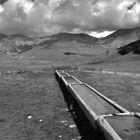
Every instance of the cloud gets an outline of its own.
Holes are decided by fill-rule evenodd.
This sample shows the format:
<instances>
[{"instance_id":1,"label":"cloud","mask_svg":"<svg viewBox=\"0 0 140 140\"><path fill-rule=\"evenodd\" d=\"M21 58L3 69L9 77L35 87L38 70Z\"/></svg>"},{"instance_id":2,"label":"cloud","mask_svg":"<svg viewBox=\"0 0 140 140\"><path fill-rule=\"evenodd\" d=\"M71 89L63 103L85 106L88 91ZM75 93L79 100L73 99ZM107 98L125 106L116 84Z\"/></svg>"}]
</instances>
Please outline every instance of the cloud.
<instances>
[{"instance_id":1,"label":"cloud","mask_svg":"<svg viewBox=\"0 0 140 140\"><path fill-rule=\"evenodd\" d=\"M90 35L97 38L102 38L107 36L115 32L116 31L104 31L100 32L92 32L88 34Z\"/></svg>"},{"instance_id":2,"label":"cloud","mask_svg":"<svg viewBox=\"0 0 140 140\"><path fill-rule=\"evenodd\" d=\"M111 31L116 30L122 28L132 28L140 26L140 4L139 0L81 0L7 0L4 4L0 6L0 32L7 34L22 34L30 36L42 35L53 34L60 32L92 32L96 31L97 32L106 31Z\"/></svg>"}]
</instances>

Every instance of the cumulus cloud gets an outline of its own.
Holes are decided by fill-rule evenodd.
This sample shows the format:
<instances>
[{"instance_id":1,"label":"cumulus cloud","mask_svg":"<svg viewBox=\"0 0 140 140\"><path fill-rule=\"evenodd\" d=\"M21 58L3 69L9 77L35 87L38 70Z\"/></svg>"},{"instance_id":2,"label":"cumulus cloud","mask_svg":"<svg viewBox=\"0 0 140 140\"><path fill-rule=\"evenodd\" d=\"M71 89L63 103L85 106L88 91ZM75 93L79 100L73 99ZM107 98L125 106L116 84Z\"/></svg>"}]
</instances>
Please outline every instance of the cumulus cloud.
<instances>
[{"instance_id":1,"label":"cumulus cloud","mask_svg":"<svg viewBox=\"0 0 140 140\"><path fill-rule=\"evenodd\" d=\"M95 32L93 31L99 32L106 31L111 31L116 30L122 28L132 28L140 26L140 4L139 0L8 0L2 5L0 5L0 32L7 34L22 34L30 36L53 34L60 32Z\"/></svg>"}]
</instances>

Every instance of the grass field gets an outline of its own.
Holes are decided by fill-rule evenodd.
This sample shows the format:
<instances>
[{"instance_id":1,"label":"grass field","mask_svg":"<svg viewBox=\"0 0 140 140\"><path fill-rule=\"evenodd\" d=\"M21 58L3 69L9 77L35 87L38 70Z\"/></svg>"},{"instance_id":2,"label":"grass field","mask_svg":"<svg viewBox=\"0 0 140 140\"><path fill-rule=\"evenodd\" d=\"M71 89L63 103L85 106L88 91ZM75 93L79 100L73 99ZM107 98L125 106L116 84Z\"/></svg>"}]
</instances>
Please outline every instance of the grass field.
<instances>
[{"instance_id":1,"label":"grass field","mask_svg":"<svg viewBox=\"0 0 140 140\"><path fill-rule=\"evenodd\" d=\"M68 111L67 106L68 101L66 101L72 97L68 96L66 100L67 91L62 88L60 88L54 76L54 70L59 69L63 69L66 71L70 69L74 69L71 73L82 81L87 83L101 92L105 95L130 111L135 111L140 112L140 77L134 77L97 73L82 72L79 70L95 70L100 71L104 70L113 71L140 73L140 56L131 53L123 56L118 53L118 50L100 45L96 44L97 39L84 34L74 34L60 33L60 34L32 39L28 38L24 36L16 35L4 37L5 39L0 39L0 140L74 140L91 140L90 135L91 132L93 136L93 129L90 129L88 124L80 108L76 106L74 111L73 108Z\"/></svg>"},{"instance_id":2,"label":"grass field","mask_svg":"<svg viewBox=\"0 0 140 140\"><path fill-rule=\"evenodd\" d=\"M140 77L139 77L121 76L113 74L93 73L85 72L71 72L71 74L75 76L82 81L87 83L102 93L106 96L108 97L122 106L130 111L139 112L140 112Z\"/></svg>"},{"instance_id":3,"label":"grass field","mask_svg":"<svg viewBox=\"0 0 140 140\"><path fill-rule=\"evenodd\" d=\"M60 140L58 139L64 140L79 139L79 135L78 131L76 127L69 127L71 126L75 126L72 118L70 113L67 111L67 107L64 101L63 96L59 87L52 72L38 73L33 73L29 71L22 73L12 73L4 71L5 72L0 73L0 140Z\"/></svg>"}]
</instances>

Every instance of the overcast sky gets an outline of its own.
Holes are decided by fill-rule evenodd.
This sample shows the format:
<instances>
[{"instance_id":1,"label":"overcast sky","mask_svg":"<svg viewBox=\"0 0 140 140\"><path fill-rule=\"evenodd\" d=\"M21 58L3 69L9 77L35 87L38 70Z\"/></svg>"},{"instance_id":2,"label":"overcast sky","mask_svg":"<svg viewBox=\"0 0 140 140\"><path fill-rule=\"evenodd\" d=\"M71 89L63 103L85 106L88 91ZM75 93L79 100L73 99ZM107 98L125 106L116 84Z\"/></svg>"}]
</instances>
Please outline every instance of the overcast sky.
<instances>
[{"instance_id":1,"label":"overcast sky","mask_svg":"<svg viewBox=\"0 0 140 140\"><path fill-rule=\"evenodd\" d=\"M103 31L113 31L118 29L127 28L132 28L140 26L140 0L9 0L0 6L0 33L11 34L22 34L30 36L44 35L53 34L61 32L72 32L76 33L81 32L90 33L96 31L101 33ZM109 32L104 32L107 33Z\"/></svg>"}]
</instances>

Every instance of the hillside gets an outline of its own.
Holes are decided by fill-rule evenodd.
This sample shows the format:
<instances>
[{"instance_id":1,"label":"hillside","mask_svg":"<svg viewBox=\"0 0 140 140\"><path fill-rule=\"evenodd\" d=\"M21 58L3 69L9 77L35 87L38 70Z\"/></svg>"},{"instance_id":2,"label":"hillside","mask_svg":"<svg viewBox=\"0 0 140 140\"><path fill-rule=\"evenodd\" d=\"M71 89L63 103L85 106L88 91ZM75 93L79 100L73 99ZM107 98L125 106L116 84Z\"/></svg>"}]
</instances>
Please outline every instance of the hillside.
<instances>
[{"instance_id":1,"label":"hillside","mask_svg":"<svg viewBox=\"0 0 140 140\"><path fill-rule=\"evenodd\" d=\"M7 36L3 34L0 34L0 40L6 38Z\"/></svg>"},{"instance_id":2,"label":"hillside","mask_svg":"<svg viewBox=\"0 0 140 140\"><path fill-rule=\"evenodd\" d=\"M106 37L102 39L97 42L97 45L107 48L115 48L113 49L119 48L128 44L139 39L140 39L140 28L136 28L132 29L121 29Z\"/></svg>"},{"instance_id":3,"label":"hillside","mask_svg":"<svg viewBox=\"0 0 140 140\"><path fill-rule=\"evenodd\" d=\"M140 40L138 40L133 42L132 42L127 45L123 46L119 48L115 49L114 50L112 53L108 54L108 56L102 56L102 61L99 61L102 63L97 63L99 64L95 66L97 66L101 69L104 68L102 69L107 69L113 71L123 71L136 72L140 72ZM95 59L92 64L91 62L88 66L91 68L95 65Z\"/></svg>"},{"instance_id":4,"label":"hillside","mask_svg":"<svg viewBox=\"0 0 140 140\"><path fill-rule=\"evenodd\" d=\"M14 35L4 36L4 37L0 39L0 61L6 61L2 59L5 58L10 61L12 60L20 62L29 63L44 63L50 65L77 65L77 64L81 65L81 64L89 62L90 60L102 55L102 54L106 53L106 49L104 49L100 47L95 47L94 45L97 40L97 38L92 37L86 34L80 33L80 34L60 33L55 35L49 36L45 36L41 37L31 38L25 36L19 35Z\"/></svg>"},{"instance_id":5,"label":"hillside","mask_svg":"<svg viewBox=\"0 0 140 140\"><path fill-rule=\"evenodd\" d=\"M52 38L56 40L54 41L61 41L59 40L64 41L76 41L80 43L94 44L96 40L97 41L99 39L95 38L83 33L76 34L64 33L58 33L60 34L53 35Z\"/></svg>"},{"instance_id":6,"label":"hillside","mask_svg":"<svg viewBox=\"0 0 140 140\"><path fill-rule=\"evenodd\" d=\"M15 57L17 55L32 48L33 41L32 40L32 39L26 37L21 35L12 35L6 36L2 34L0 36L0 52L6 55Z\"/></svg>"},{"instance_id":7,"label":"hillside","mask_svg":"<svg viewBox=\"0 0 140 140\"><path fill-rule=\"evenodd\" d=\"M118 64L129 62L135 63L135 61L139 62L139 56L132 55L132 53L138 53L139 43L139 41L135 43L134 42L129 44L130 45L124 45L124 47L120 47L116 46L112 47L106 47L102 45L95 45L98 40L98 39L82 33L80 34L60 33L55 35L32 38L27 37L22 35L8 35L10 36L1 35L0 44L0 63L6 65L6 61L7 62L11 64L11 60L14 64L23 65L31 65L29 66L35 65L39 67L41 66L39 65L56 66L61 66L65 65L74 66L82 66L91 67L98 66L102 66L106 67L109 64L113 65L114 68L118 66ZM130 30L126 30L129 32L122 31L122 32L118 31L107 37L103 39L104 43L114 42L119 39L122 40L124 39L125 42L135 39L134 34L137 35L137 39L139 37L138 30L132 30L134 31ZM130 52L133 52L129 54L131 55L122 55ZM125 40L125 39L127 35L128 39ZM134 36L131 38L132 34Z\"/></svg>"},{"instance_id":8,"label":"hillside","mask_svg":"<svg viewBox=\"0 0 140 140\"><path fill-rule=\"evenodd\" d=\"M129 44L118 49L118 53L122 55L126 55L130 53L136 54L140 54L140 40L133 42Z\"/></svg>"},{"instance_id":9,"label":"hillside","mask_svg":"<svg viewBox=\"0 0 140 140\"><path fill-rule=\"evenodd\" d=\"M58 47L65 47L66 49L70 46L77 46L77 50L80 47L85 47L85 48L89 46L94 44L97 39L85 34L75 34L61 33L56 35L41 37L35 38L31 38L21 35L11 35L7 36L2 34L0 34L0 51L4 53L5 55L9 55L13 56L18 55L22 53L26 52L34 48L38 48L39 46L39 49L44 48L48 49L52 49L53 47L57 45ZM61 43L61 46L60 45Z\"/></svg>"}]
</instances>

